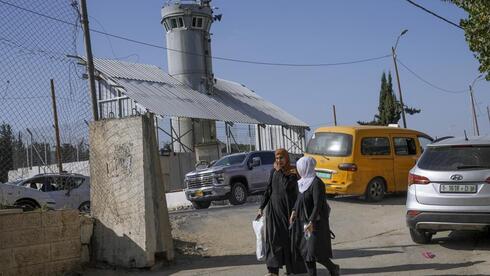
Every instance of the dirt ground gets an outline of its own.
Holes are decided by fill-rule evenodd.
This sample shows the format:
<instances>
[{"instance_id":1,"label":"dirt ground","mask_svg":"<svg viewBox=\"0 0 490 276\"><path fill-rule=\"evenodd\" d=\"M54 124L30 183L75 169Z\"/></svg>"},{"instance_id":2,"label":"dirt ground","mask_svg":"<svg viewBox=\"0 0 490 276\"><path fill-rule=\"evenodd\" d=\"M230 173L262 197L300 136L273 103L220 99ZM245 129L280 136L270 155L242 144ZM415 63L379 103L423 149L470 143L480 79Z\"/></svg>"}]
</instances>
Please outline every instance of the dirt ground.
<instances>
[{"instance_id":1,"label":"dirt ground","mask_svg":"<svg viewBox=\"0 0 490 276\"><path fill-rule=\"evenodd\" d=\"M426 245L416 245L411 240L405 222L405 195L391 196L379 203L367 203L355 197L343 197L329 201L332 208L331 219L331 226L337 237L333 242L335 262L340 263L342 275L490 275L490 239L488 233L470 232L443 232L436 235L432 244ZM255 253L255 238L252 228L252 223L257 211L258 203L248 203L241 206L214 206L206 210L181 210L170 213L177 254L176 262L170 266L157 268L149 271L136 270L130 271L89 270L84 275L186 275L264 275L267 271L264 263L256 260ZM320 267L319 275L329 275L325 269ZM434 256L428 259L427 254Z\"/></svg>"}]
</instances>

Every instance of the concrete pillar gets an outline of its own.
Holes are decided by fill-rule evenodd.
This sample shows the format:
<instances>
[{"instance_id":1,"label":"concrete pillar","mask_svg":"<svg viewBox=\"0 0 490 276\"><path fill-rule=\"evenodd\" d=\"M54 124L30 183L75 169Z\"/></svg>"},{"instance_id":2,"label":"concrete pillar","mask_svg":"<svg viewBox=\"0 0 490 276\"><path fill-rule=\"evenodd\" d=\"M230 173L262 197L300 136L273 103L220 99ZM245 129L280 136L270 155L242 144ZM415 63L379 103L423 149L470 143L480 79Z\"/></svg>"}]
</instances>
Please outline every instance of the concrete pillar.
<instances>
[{"instance_id":1,"label":"concrete pillar","mask_svg":"<svg viewBox=\"0 0 490 276\"><path fill-rule=\"evenodd\" d=\"M172 260L174 256L170 225L166 205L156 141L153 120L150 115L120 119L104 120L91 123L90 128L90 139L91 211L95 221L93 244L94 258L98 261L121 267L133 268L151 267L156 263L156 256L165 255L167 259Z\"/></svg>"}]
</instances>

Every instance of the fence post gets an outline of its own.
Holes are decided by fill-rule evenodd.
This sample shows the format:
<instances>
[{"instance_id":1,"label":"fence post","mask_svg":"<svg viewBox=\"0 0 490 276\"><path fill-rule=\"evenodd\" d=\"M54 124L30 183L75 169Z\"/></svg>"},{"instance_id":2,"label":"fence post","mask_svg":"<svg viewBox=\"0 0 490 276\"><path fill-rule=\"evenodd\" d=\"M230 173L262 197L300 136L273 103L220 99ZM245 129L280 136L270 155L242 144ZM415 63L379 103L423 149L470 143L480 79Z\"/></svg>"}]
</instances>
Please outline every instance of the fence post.
<instances>
[{"instance_id":1,"label":"fence post","mask_svg":"<svg viewBox=\"0 0 490 276\"><path fill-rule=\"evenodd\" d=\"M58 165L59 173L62 173L63 169L62 167L61 152L60 132L59 129L58 118L56 100L55 93L54 80L52 79L50 80L51 88L51 92L54 121L55 130L56 142L56 152Z\"/></svg>"}]
</instances>

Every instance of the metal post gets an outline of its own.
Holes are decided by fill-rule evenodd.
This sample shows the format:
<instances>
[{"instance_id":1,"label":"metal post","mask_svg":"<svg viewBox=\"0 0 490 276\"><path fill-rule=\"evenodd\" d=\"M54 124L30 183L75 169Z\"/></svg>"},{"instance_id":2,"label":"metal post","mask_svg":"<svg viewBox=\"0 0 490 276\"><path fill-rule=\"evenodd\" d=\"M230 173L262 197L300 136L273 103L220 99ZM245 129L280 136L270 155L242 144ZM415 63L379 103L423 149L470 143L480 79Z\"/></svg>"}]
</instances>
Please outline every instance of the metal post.
<instances>
[{"instance_id":1,"label":"metal post","mask_svg":"<svg viewBox=\"0 0 490 276\"><path fill-rule=\"evenodd\" d=\"M479 136L479 130L477 118L476 113L474 101L473 90L471 85L469 86L470 92L471 103L472 105L473 118L475 126L474 132L476 129L476 136Z\"/></svg>"},{"instance_id":2,"label":"metal post","mask_svg":"<svg viewBox=\"0 0 490 276\"><path fill-rule=\"evenodd\" d=\"M30 168L32 169L33 163L34 165L33 158L33 135L29 128L26 128L26 130L30 136L30 142L28 146L29 157Z\"/></svg>"},{"instance_id":3,"label":"metal post","mask_svg":"<svg viewBox=\"0 0 490 276\"><path fill-rule=\"evenodd\" d=\"M261 133L261 129L260 131L261 125L259 124L257 125L257 129L258 145L258 150L261 151L262 149Z\"/></svg>"},{"instance_id":4,"label":"metal post","mask_svg":"<svg viewBox=\"0 0 490 276\"><path fill-rule=\"evenodd\" d=\"M50 80L51 88L52 104L54 120L55 131L56 141L56 153L59 172L60 173L62 173L63 169L62 167L61 152L60 132L59 129L58 118L56 100L55 93L54 80L52 79Z\"/></svg>"},{"instance_id":5,"label":"metal post","mask_svg":"<svg viewBox=\"0 0 490 276\"><path fill-rule=\"evenodd\" d=\"M252 149L252 139L251 130L251 126L249 123L248 128L249 144L249 150L251 153Z\"/></svg>"},{"instance_id":6,"label":"metal post","mask_svg":"<svg viewBox=\"0 0 490 276\"><path fill-rule=\"evenodd\" d=\"M487 113L489 121L490 124L490 110L488 105L487 108Z\"/></svg>"},{"instance_id":7,"label":"metal post","mask_svg":"<svg viewBox=\"0 0 490 276\"><path fill-rule=\"evenodd\" d=\"M48 151L47 147L47 143L44 143L44 156L46 167L48 164L48 157L47 153L48 155L47 151Z\"/></svg>"},{"instance_id":8,"label":"metal post","mask_svg":"<svg viewBox=\"0 0 490 276\"><path fill-rule=\"evenodd\" d=\"M334 121L334 125L337 126L337 122L336 109L335 105L333 105L333 113Z\"/></svg>"},{"instance_id":9,"label":"metal post","mask_svg":"<svg viewBox=\"0 0 490 276\"><path fill-rule=\"evenodd\" d=\"M402 92L400 83L399 74L397 66L396 55L395 49L396 48L392 47L392 55L395 67L395 69L397 80L399 95L402 115L403 124L404 128L407 128L404 105L402 96Z\"/></svg>"},{"instance_id":10,"label":"metal post","mask_svg":"<svg viewBox=\"0 0 490 276\"><path fill-rule=\"evenodd\" d=\"M84 32L84 37L85 45L87 60L87 68L89 84L89 89L91 97L92 103L92 109L94 121L98 121L99 120L97 104L96 88L95 83L94 68L92 51L91 44L89 24L88 17L87 9L86 0L80 0L81 8L81 22Z\"/></svg>"}]
</instances>

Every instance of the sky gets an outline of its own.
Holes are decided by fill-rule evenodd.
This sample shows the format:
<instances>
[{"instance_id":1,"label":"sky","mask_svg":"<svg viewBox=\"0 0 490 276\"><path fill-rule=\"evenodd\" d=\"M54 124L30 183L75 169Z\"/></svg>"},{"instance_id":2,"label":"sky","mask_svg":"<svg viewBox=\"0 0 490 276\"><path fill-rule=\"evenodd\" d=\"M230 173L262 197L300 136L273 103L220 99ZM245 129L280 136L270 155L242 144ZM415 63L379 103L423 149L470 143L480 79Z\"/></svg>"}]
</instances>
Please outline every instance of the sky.
<instances>
[{"instance_id":1,"label":"sky","mask_svg":"<svg viewBox=\"0 0 490 276\"><path fill-rule=\"evenodd\" d=\"M432 136L461 135L466 130L470 136L474 133L468 85L479 75L477 60L469 49L463 31L411 5L406 0L345 0L339 1L325 0L305 1L213 0L212 5L219 8L214 12L223 14L222 21L212 25L212 52L214 56L277 63L335 63L382 56L390 53L397 37L403 29L409 30L400 40L397 49L398 59L419 76L434 85L447 90L466 92L456 94L441 91L423 82L399 64L400 81L405 105L422 109L421 114L407 115L407 127L422 131ZM336 104L338 124L353 125L358 121L369 121L377 113L381 73L391 71L395 82L393 59L389 58L364 63L327 67L298 68L256 65L214 60L213 67L215 76L244 84L262 97L272 102L307 123L314 129L320 126L333 124L332 105ZM127 0L87 0L91 28L149 43L165 46L165 32L160 24L162 0L131 1ZM98 34L92 33L93 56L156 65L167 70L167 54L164 50L139 45ZM490 103L490 82L482 80L475 83L474 90L480 134L490 134L490 121L485 110ZM454 22L466 17L467 13L452 4L438 0L426 1L415 1ZM398 95L398 90L394 81L394 89Z\"/></svg>"}]
</instances>

